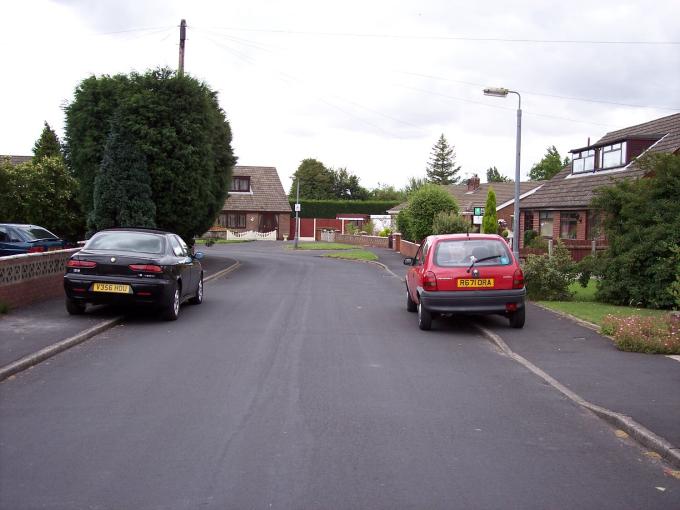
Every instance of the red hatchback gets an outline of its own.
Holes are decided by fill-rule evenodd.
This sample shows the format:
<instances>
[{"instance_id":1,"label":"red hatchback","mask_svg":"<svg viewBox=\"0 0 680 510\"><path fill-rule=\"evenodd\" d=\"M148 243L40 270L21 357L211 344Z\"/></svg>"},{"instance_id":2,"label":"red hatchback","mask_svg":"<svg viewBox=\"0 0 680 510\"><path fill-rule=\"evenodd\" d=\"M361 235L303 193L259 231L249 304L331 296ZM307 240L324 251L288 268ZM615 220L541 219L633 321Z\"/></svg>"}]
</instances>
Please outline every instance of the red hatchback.
<instances>
[{"instance_id":1,"label":"red hatchback","mask_svg":"<svg viewBox=\"0 0 680 510\"><path fill-rule=\"evenodd\" d=\"M433 318L441 314L499 314L507 317L512 328L523 328L525 321L525 289L523 272L505 240L501 236L489 234L451 234L426 237L415 257L404 258L404 264L410 266L406 277L407 295L407 310L413 312L417 311L420 329L429 331Z\"/></svg>"}]
</instances>

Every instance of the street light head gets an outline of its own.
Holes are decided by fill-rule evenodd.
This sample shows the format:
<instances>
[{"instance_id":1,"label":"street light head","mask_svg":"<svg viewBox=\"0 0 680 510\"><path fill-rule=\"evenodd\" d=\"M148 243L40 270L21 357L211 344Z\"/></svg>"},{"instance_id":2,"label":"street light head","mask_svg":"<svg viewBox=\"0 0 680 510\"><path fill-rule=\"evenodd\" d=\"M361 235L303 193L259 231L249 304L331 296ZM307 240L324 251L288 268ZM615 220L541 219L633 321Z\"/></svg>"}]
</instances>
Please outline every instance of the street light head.
<instances>
[{"instance_id":1,"label":"street light head","mask_svg":"<svg viewBox=\"0 0 680 510\"><path fill-rule=\"evenodd\" d=\"M487 88L483 89L484 95L498 97L505 97L509 94L509 90L505 88L501 88L491 87L492 88Z\"/></svg>"}]
</instances>

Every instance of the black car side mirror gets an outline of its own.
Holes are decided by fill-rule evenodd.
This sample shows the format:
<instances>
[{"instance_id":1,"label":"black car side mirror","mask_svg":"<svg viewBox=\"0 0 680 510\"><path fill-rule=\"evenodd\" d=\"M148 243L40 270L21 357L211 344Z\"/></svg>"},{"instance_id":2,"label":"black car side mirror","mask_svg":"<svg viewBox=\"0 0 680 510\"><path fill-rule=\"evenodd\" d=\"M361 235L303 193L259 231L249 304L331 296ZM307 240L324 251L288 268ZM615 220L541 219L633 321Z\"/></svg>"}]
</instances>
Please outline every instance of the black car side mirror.
<instances>
[{"instance_id":1,"label":"black car side mirror","mask_svg":"<svg viewBox=\"0 0 680 510\"><path fill-rule=\"evenodd\" d=\"M193 258L197 260L200 260L204 258L204 253L200 251L194 253Z\"/></svg>"},{"instance_id":2,"label":"black car side mirror","mask_svg":"<svg viewBox=\"0 0 680 510\"><path fill-rule=\"evenodd\" d=\"M411 257L407 257L403 259L403 264L411 266L414 265L415 259Z\"/></svg>"}]
</instances>

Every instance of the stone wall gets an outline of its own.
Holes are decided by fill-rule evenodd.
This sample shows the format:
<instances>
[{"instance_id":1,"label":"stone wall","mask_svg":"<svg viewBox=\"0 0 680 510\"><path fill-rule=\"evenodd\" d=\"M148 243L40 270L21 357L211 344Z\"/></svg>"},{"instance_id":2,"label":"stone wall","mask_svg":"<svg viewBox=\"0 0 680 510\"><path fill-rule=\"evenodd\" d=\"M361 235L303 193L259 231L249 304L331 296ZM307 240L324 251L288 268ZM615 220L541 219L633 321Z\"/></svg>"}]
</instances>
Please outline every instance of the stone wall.
<instances>
[{"instance_id":1,"label":"stone wall","mask_svg":"<svg viewBox=\"0 0 680 510\"><path fill-rule=\"evenodd\" d=\"M63 284L63 278L65 271L65 264L72 254L78 252L79 248L74 249L62 250L41 253L34 253L0 258L0 301L13 308L64 295Z\"/></svg>"}]
</instances>

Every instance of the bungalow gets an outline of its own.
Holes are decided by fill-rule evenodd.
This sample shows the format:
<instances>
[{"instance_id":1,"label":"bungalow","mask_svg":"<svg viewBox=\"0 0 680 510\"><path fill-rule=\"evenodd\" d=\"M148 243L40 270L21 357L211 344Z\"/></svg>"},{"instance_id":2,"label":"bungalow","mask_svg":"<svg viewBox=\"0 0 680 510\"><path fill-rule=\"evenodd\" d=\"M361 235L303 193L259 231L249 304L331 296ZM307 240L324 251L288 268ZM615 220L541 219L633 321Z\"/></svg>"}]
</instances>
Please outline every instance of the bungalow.
<instances>
[{"instance_id":1,"label":"bungalow","mask_svg":"<svg viewBox=\"0 0 680 510\"><path fill-rule=\"evenodd\" d=\"M275 167L235 166L228 195L223 208L217 219L217 226L236 232L252 231L266 233L276 231L276 239L282 239L290 235L290 222L291 208Z\"/></svg>"},{"instance_id":2,"label":"bungalow","mask_svg":"<svg viewBox=\"0 0 680 510\"><path fill-rule=\"evenodd\" d=\"M446 190L455 200L458 205L460 215L468 218L474 230L478 230L481 225L483 213L486 204L489 188L493 188L496 195L496 207L498 219L506 222L509 229L512 229L512 221L514 214L514 182L503 182L481 183L480 178L475 175L462 184L444 185ZM520 202L536 192L545 181L529 181L520 183ZM400 210L406 207L408 203L404 202L386 212L395 220Z\"/></svg>"},{"instance_id":3,"label":"bungalow","mask_svg":"<svg viewBox=\"0 0 680 510\"><path fill-rule=\"evenodd\" d=\"M645 172L638 166L639 158L645 154L662 153L680 154L680 114L675 114L642 124L629 127L608 133L595 143L571 150L572 162L520 204L520 231L534 230L545 239L561 239L574 246L580 241L604 241L599 213L589 205L597 188L609 185L626 178L640 178ZM520 245L523 246L523 236L521 236Z\"/></svg>"}]
</instances>

